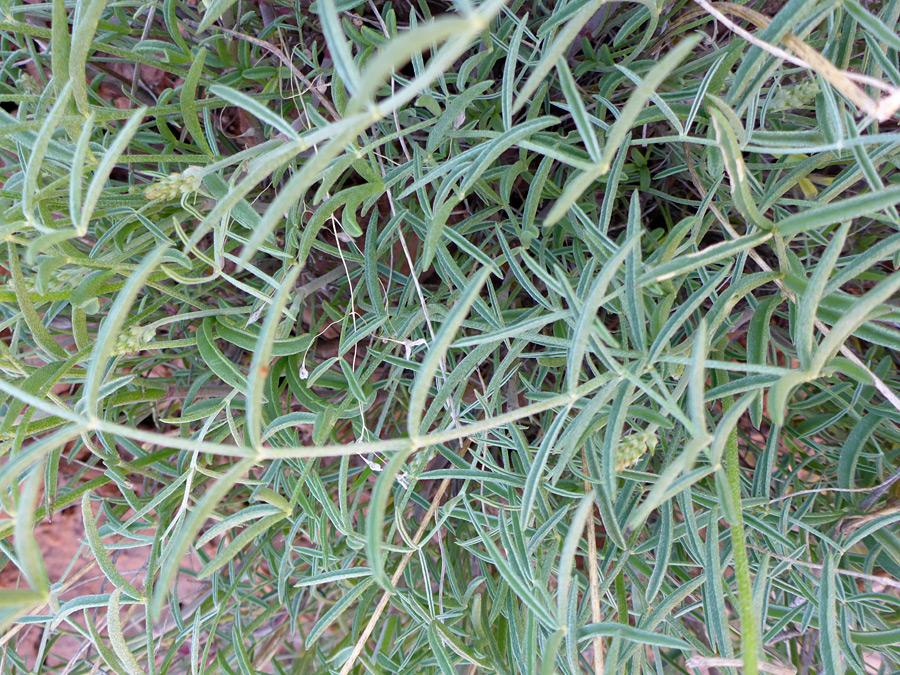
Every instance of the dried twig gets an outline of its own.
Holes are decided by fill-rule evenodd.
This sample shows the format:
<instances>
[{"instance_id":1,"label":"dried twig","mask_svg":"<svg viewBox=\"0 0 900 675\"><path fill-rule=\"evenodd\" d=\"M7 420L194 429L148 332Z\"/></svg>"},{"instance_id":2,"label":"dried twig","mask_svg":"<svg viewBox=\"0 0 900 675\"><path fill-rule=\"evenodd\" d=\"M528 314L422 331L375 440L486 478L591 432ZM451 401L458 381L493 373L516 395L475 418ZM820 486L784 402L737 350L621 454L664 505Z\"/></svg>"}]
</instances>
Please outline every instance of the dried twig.
<instances>
[{"instance_id":1,"label":"dried twig","mask_svg":"<svg viewBox=\"0 0 900 675\"><path fill-rule=\"evenodd\" d=\"M707 0L694 0L698 5L737 35L770 54L796 65L813 71L820 75L832 86L862 111L880 122L884 122L891 118L900 108L900 90L881 82L879 87L891 93L877 102L867 95L853 80L858 79L851 74L838 68L820 53L794 34L788 32L781 38L785 45L799 56L799 58L780 48L756 37L725 16L726 12L751 22L761 29L765 29L770 23L769 17L746 7L728 2L711 3Z\"/></svg>"},{"instance_id":2,"label":"dried twig","mask_svg":"<svg viewBox=\"0 0 900 675\"><path fill-rule=\"evenodd\" d=\"M602 620L599 586L598 561L596 542L595 524L593 513L587 520L588 557L587 564L589 576L589 587L592 622L599 624ZM595 675L603 675L605 669L604 664L603 641L602 637L598 635L593 638L593 663ZM589 470L587 462L586 449L582 446L582 457L585 475L589 477ZM592 489L589 481L585 480L584 484L586 493Z\"/></svg>"},{"instance_id":3,"label":"dried twig","mask_svg":"<svg viewBox=\"0 0 900 675\"><path fill-rule=\"evenodd\" d=\"M734 668L741 667L743 663L741 659L731 658L709 657L694 656L687 660L685 664L687 668L716 667L730 667ZM795 675L797 670L791 666L781 666L766 662L758 661L757 666L760 671L774 675Z\"/></svg>"}]
</instances>

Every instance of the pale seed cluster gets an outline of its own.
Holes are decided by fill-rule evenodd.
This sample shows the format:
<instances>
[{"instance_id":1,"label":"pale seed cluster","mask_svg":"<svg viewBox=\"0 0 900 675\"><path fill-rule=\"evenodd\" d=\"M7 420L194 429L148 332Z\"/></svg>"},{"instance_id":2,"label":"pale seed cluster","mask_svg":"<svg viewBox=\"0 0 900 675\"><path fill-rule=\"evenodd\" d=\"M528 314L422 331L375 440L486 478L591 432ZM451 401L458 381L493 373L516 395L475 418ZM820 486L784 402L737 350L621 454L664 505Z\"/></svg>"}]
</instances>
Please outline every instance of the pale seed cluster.
<instances>
[{"instance_id":1,"label":"pale seed cluster","mask_svg":"<svg viewBox=\"0 0 900 675\"><path fill-rule=\"evenodd\" d=\"M155 329L151 327L136 325L127 329L117 337L114 353L118 355L138 352L154 339L155 335Z\"/></svg>"},{"instance_id":2,"label":"pale seed cluster","mask_svg":"<svg viewBox=\"0 0 900 675\"><path fill-rule=\"evenodd\" d=\"M190 167L181 172L175 172L144 189L144 196L149 200L172 200L189 193L199 191L201 184L201 167Z\"/></svg>"},{"instance_id":3,"label":"pale seed cluster","mask_svg":"<svg viewBox=\"0 0 900 675\"><path fill-rule=\"evenodd\" d=\"M810 79L792 86L782 86L770 100L769 111L775 112L800 108L808 104L813 100L820 90L818 81L814 79Z\"/></svg>"},{"instance_id":4,"label":"pale seed cluster","mask_svg":"<svg viewBox=\"0 0 900 675\"><path fill-rule=\"evenodd\" d=\"M655 431L648 430L638 433L631 434L622 438L616 453L616 464L615 468L616 472L620 472L630 468L637 464L640 459L646 454L653 454L658 441L658 438Z\"/></svg>"}]
</instances>

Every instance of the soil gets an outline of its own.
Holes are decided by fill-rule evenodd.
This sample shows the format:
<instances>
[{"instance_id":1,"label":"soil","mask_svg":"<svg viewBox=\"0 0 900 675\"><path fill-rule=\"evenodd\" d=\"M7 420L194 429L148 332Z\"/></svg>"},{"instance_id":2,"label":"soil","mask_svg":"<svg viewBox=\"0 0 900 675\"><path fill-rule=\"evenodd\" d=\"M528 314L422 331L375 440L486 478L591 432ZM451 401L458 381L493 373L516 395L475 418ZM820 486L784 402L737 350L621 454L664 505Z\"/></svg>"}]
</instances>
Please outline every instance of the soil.
<instances>
[{"instance_id":1,"label":"soil","mask_svg":"<svg viewBox=\"0 0 900 675\"><path fill-rule=\"evenodd\" d=\"M79 502L36 524L35 535L43 556L51 584L60 584L66 588L60 595L60 604L75 597L107 593L114 589L97 566L85 542L85 535ZM61 636L45 649L43 665L47 667L63 665L76 658L80 660L98 658L96 651L84 649L84 640L63 624L53 634ZM26 662L28 669L34 669L44 631L43 624L14 625L9 633L0 639L13 639L14 651ZM138 589L142 589L149 546L119 550L112 553L117 570ZM26 585L16 566L9 562L0 572L0 588L9 589ZM203 589L203 585L187 577L182 577L178 584L179 598L189 603ZM91 610L94 623L102 630L105 625L105 608ZM79 611L69 617L84 626L82 615ZM49 614L50 610L45 606L37 611L41 614ZM193 561L193 567L199 569L198 561ZM190 566L192 561L185 561L184 566Z\"/></svg>"}]
</instances>

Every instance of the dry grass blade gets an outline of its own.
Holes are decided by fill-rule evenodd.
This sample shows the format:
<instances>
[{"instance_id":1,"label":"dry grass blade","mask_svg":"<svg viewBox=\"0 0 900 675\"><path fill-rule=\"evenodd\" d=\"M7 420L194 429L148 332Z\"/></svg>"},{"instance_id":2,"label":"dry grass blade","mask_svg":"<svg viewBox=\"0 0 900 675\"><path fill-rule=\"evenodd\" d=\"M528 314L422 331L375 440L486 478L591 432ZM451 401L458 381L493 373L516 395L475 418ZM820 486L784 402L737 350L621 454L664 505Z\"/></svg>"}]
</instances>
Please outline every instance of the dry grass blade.
<instances>
[{"instance_id":1,"label":"dry grass blade","mask_svg":"<svg viewBox=\"0 0 900 675\"><path fill-rule=\"evenodd\" d=\"M862 112L881 122L889 120L900 108L900 90L888 83L881 81L875 81L876 86L887 92L887 96L875 101L853 81L854 75L838 68L820 53L800 38L789 32L782 37L782 41L797 55L796 57L777 46L759 39L729 19L725 14L726 12L751 22L761 29L766 28L771 20L763 14L743 6L727 2L711 2L707 0L693 0L704 10L721 22L733 32L771 55L803 68L810 70L821 76L833 87L842 94ZM866 84L872 84L871 78L865 78Z\"/></svg>"}]
</instances>

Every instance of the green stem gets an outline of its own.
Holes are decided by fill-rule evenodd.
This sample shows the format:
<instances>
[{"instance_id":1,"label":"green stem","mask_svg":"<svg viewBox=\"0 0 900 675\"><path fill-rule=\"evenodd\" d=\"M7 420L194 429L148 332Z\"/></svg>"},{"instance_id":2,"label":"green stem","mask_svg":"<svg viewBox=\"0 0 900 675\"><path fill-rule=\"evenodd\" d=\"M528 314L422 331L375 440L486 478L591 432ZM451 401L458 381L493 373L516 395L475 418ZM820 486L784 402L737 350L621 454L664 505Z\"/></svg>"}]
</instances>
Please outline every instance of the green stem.
<instances>
[{"instance_id":1,"label":"green stem","mask_svg":"<svg viewBox=\"0 0 900 675\"><path fill-rule=\"evenodd\" d=\"M754 607L752 585L742 517L737 432L736 427L730 434L726 444L724 456L726 474L729 488L727 497L731 503L729 511L734 514L734 521L730 525L738 599L743 669L744 675L758 675L758 644L757 621ZM724 412L728 410L734 402L730 396L723 399Z\"/></svg>"},{"instance_id":2,"label":"green stem","mask_svg":"<svg viewBox=\"0 0 900 675\"><path fill-rule=\"evenodd\" d=\"M615 585L617 602L618 622L627 625L629 624L626 587L625 589L624 569L620 570L615 579Z\"/></svg>"}]
</instances>

